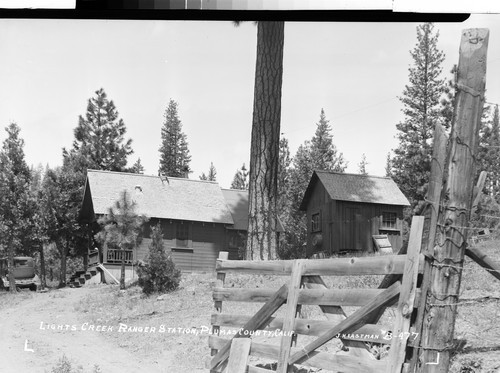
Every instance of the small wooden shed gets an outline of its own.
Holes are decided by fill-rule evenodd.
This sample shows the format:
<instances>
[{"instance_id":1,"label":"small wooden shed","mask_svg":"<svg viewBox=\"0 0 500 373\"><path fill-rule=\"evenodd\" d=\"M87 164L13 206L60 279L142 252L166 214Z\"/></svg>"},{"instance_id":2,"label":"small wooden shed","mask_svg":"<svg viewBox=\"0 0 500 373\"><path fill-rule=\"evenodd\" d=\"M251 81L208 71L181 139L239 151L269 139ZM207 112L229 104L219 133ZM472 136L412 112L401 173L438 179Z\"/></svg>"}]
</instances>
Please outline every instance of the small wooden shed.
<instances>
[{"instance_id":1,"label":"small wooden shed","mask_svg":"<svg viewBox=\"0 0 500 373\"><path fill-rule=\"evenodd\" d=\"M403 210L410 203L391 178L366 175L321 171L314 171L299 208L307 213L307 252L308 256L318 252L324 252L328 254L334 254L362 252L375 252L375 247L372 236L383 234L387 235L394 251L398 250L402 244Z\"/></svg>"}]
</instances>

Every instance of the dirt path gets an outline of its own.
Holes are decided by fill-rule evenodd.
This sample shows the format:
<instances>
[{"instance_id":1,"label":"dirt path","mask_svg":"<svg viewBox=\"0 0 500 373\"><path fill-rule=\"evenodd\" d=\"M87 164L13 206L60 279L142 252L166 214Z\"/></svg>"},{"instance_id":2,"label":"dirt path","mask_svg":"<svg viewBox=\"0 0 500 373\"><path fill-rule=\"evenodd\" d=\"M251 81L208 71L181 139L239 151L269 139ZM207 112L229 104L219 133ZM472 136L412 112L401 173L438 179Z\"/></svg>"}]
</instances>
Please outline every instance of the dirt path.
<instances>
[{"instance_id":1,"label":"dirt path","mask_svg":"<svg viewBox=\"0 0 500 373\"><path fill-rule=\"evenodd\" d=\"M0 364L0 372L11 373L32 372L39 373L50 372L64 354L71 362L73 367L82 366L84 373L91 373L96 363L102 373L145 372L152 373L168 371L151 362L143 361L140 356L134 355L106 339L102 334L111 331L96 331L104 326L94 325L78 315L74 308L78 301L93 291L99 291L95 288L86 288L74 289L68 288L44 293L33 293L28 295L15 306L0 307L0 356L8 358L2 358Z\"/></svg>"}]
</instances>

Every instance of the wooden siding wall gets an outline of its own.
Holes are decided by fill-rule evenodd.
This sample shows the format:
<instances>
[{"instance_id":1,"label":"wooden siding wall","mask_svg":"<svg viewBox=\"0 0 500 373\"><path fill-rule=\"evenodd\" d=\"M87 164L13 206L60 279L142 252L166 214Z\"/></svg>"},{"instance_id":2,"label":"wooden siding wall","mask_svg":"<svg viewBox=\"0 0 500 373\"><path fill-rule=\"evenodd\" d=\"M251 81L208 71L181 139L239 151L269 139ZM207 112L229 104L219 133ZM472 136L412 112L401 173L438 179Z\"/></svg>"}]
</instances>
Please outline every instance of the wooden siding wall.
<instances>
[{"instance_id":1,"label":"wooden siding wall","mask_svg":"<svg viewBox=\"0 0 500 373\"><path fill-rule=\"evenodd\" d=\"M372 234L388 234L392 246L394 251L398 251L402 244L402 230L403 208L399 206L364 203L337 201L335 211L335 216L333 223L337 228L338 234L333 235L331 244L333 252L346 251L355 251L374 252L374 246L372 238ZM382 212L393 212L397 214L397 230L384 230L381 228L382 216Z\"/></svg>"},{"instance_id":2,"label":"wooden siding wall","mask_svg":"<svg viewBox=\"0 0 500 373\"><path fill-rule=\"evenodd\" d=\"M325 251L330 252L330 245L329 222L333 219L331 218L330 199L329 194L321 183L316 183L310 198L306 214L307 230L307 254L308 256L317 251ZM311 231L311 226L312 216L318 212L320 215L320 231L316 233ZM313 239L316 234L321 234L322 240L322 247L321 249L313 247Z\"/></svg>"},{"instance_id":3,"label":"wooden siding wall","mask_svg":"<svg viewBox=\"0 0 500 373\"><path fill-rule=\"evenodd\" d=\"M321 183L317 183L311 195L306 213L307 225L307 255L309 256L318 251L323 251L331 254L346 251L374 252L374 247L372 235L377 234L387 234L395 253L402 245L403 206L399 206L331 200L328 193ZM311 231L312 215L320 213L321 230L322 242L321 247L314 247L313 240L315 233ZM382 212L393 212L397 214L397 229L385 229L381 228L382 218Z\"/></svg>"},{"instance_id":4,"label":"wooden siding wall","mask_svg":"<svg viewBox=\"0 0 500 373\"><path fill-rule=\"evenodd\" d=\"M215 269L215 263L220 251L224 250L226 237L226 227L222 224L179 221L173 220L151 219L146 225L144 231L144 237L141 243L136 250L136 256L137 260L144 260L149 251L149 246L151 242L151 228L160 222L164 238L164 246L167 252L171 253L173 260L180 269L188 272L211 271ZM176 235L177 224L189 224L189 239L185 245L179 245L175 237Z\"/></svg>"}]
</instances>

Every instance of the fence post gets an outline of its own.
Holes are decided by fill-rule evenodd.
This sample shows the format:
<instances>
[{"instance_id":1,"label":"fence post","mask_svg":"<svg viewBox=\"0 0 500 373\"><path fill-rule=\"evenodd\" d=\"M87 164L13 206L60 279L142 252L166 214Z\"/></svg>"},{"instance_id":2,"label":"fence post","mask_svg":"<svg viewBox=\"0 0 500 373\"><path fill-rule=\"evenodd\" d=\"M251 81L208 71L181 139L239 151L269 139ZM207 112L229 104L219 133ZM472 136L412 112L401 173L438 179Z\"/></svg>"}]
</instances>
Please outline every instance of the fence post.
<instances>
[{"instance_id":1,"label":"fence post","mask_svg":"<svg viewBox=\"0 0 500 373\"><path fill-rule=\"evenodd\" d=\"M224 285L225 277L227 275L223 272L220 273L218 271L216 275L217 277L215 287L220 287L221 289ZM215 300L214 305L216 312L221 313L222 313L222 301L216 301ZM224 251L220 251L219 254L218 259L221 260L226 260L228 259L228 255L229 253ZM220 327L219 325L212 325L212 334L217 336L219 335ZM211 349L211 356L213 356L217 354L217 349ZM211 370L211 372L216 372L216 370Z\"/></svg>"},{"instance_id":2,"label":"fence post","mask_svg":"<svg viewBox=\"0 0 500 373\"><path fill-rule=\"evenodd\" d=\"M405 362L406 354L406 347L410 334L410 327L417 287L417 281L419 269L419 263L422 235L424 227L424 216L414 216L412 221L404 272L402 280L401 291L396 312L396 320L393 329L393 337L389 354L388 368L387 371L393 373L397 373L401 372L402 367Z\"/></svg>"},{"instance_id":3,"label":"fence post","mask_svg":"<svg viewBox=\"0 0 500 373\"><path fill-rule=\"evenodd\" d=\"M455 98L455 115L452 132L447 174L446 191L447 198L440 201L444 206L444 212L437 225L436 240L432 256L430 285L423 320L421 345L417 347L422 350L417 369L423 373L447 372L449 367L450 353L453 348L453 334L467 235L467 229L472 201L475 156L478 144L480 122L484 100L486 65L486 56L489 34L488 29L469 29L462 32L458 70L457 94Z\"/></svg>"},{"instance_id":4,"label":"fence post","mask_svg":"<svg viewBox=\"0 0 500 373\"><path fill-rule=\"evenodd\" d=\"M421 294L418 306L414 329L416 336L409 344L414 347L420 344L423 320L423 315L425 311L426 299L427 293L430 285L431 275L432 254L436 235L437 222L439 213L439 205L443 183L443 176L445 165L447 137L443 128L438 122L434 128L433 141L433 151L429 184L426 200L426 205L423 212L425 219L422 240L421 251L424 255L425 259L424 264L423 278L421 286ZM418 353L418 349L413 349L411 357L410 372L413 372L417 363Z\"/></svg>"},{"instance_id":5,"label":"fence post","mask_svg":"<svg viewBox=\"0 0 500 373\"><path fill-rule=\"evenodd\" d=\"M282 331L286 334L282 337L277 369L277 372L282 373L292 372L292 368L288 366L288 360L292 343L294 336L288 334L293 333L295 325L295 319L299 310L298 301L298 293L302 283L303 260L295 260L293 264L287 299L286 313L284 318Z\"/></svg>"}]
</instances>

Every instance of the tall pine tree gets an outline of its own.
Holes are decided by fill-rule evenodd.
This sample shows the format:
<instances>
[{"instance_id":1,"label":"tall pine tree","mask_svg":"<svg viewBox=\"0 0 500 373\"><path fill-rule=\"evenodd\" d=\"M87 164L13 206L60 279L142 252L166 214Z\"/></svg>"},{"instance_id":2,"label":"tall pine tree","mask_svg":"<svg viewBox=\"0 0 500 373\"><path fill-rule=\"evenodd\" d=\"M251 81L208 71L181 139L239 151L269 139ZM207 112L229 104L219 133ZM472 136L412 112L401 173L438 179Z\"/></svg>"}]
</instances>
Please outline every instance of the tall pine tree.
<instances>
[{"instance_id":1,"label":"tall pine tree","mask_svg":"<svg viewBox=\"0 0 500 373\"><path fill-rule=\"evenodd\" d=\"M0 151L0 247L7 255L9 272L12 272L14 264L14 256L18 254L29 254L33 247L36 234L35 218L37 209L35 197L30 186L32 175L25 161L24 150L24 141L20 136L20 127L13 123L6 127L7 136ZM16 291L15 279L12 275L9 279L9 287L11 292Z\"/></svg>"},{"instance_id":2,"label":"tall pine tree","mask_svg":"<svg viewBox=\"0 0 500 373\"><path fill-rule=\"evenodd\" d=\"M57 177L60 182L61 192L67 202L64 206L65 210L63 214L67 222L68 229L61 231L60 244L58 248L61 253L61 262L62 272L64 272L66 254L71 252L83 256L85 268L87 264L88 235L87 228L75 223L78 219L78 213L83 195L87 169L93 169L124 172L129 170L127 166L127 157L134 152L131 147L132 139L125 139L126 129L124 121L119 118L117 110L112 100L109 100L103 88L95 91L95 96L89 99L85 116L80 116L78 124L74 131L73 147L69 150L63 149L63 165ZM65 279L61 278L61 286L65 286Z\"/></svg>"},{"instance_id":3,"label":"tall pine tree","mask_svg":"<svg viewBox=\"0 0 500 373\"><path fill-rule=\"evenodd\" d=\"M394 150L394 157L392 161L392 174L395 181L414 207L425 197L430 171L432 152L432 144L433 130L436 122L443 122L441 110L440 99L444 91L445 82L441 77L442 69L441 65L444 59L444 53L437 48L439 33L434 31L434 26L430 23L417 26L417 43L415 47L410 53L413 59L413 65L409 69L409 83L403 91L403 95L399 98L403 106L404 120L396 125L398 132L397 137L400 145Z\"/></svg>"},{"instance_id":4,"label":"tall pine tree","mask_svg":"<svg viewBox=\"0 0 500 373\"><path fill-rule=\"evenodd\" d=\"M288 174L289 180L286 197L288 211L281 220L285 226L285 241L280 249L280 257L284 259L301 257L305 254L304 247L307 236L307 227L304 212L300 210L300 205L306 189L314 170L320 170L340 172L344 172L347 165L342 153L339 152L333 142L332 129L326 117L324 110L322 109L320 114L320 118L316 125L316 130L314 136L300 145L292 161Z\"/></svg>"},{"instance_id":5,"label":"tall pine tree","mask_svg":"<svg viewBox=\"0 0 500 373\"><path fill-rule=\"evenodd\" d=\"M249 221L247 235L246 258L253 260L264 260L275 259L278 245L277 222L277 187L281 110L281 94L283 70L284 32L284 22L259 22L257 36L256 70L255 77L250 159L249 188Z\"/></svg>"},{"instance_id":6,"label":"tall pine tree","mask_svg":"<svg viewBox=\"0 0 500 373\"><path fill-rule=\"evenodd\" d=\"M161 129L161 136L162 142L159 150L160 154L160 160L159 173L167 176L176 177L182 177L187 178L191 171L190 166L191 157L189 153L188 145L186 136L182 130L182 124L178 114L178 103L171 99L164 114L165 120Z\"/></svg>"},{"instance_id":7,"label":"tall pine tree","mask_svg":"<svg viewBox=\"0 0 500 373\"><path fill-rule=\"evenodd\" d=\"M314 169L323 170L342 172L345 170L346 166L342 153L339 153L336 147L333 143L333 136L331 133L332 129L323 109L321 109L320 118L319 123L318 121L315 134L311 141L311 158Z\"/></svg>"},{"instance_id":8,"label":"tall pine tree","mask_svg":"<svg viewBox=\"0 0 500 373\"><path fill-rule=\"evenodd\" d=\"M77 153L81 154L87 163L86 167L100 170L119 171L126 171L127 157L134 152L131 147L132 139L125 140L126 126L122 119L118 119L118 112L113 102L108 99L104 90L102 88L95 92L95 97L88 99L87 111L85 117L79 116L79 122L74 132L75 139L73 143L73 148L70 155ZM65 156L69 155L65 150Z\"/></svg>"}]
</instances>

